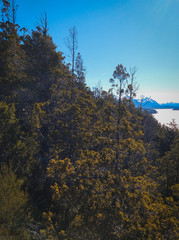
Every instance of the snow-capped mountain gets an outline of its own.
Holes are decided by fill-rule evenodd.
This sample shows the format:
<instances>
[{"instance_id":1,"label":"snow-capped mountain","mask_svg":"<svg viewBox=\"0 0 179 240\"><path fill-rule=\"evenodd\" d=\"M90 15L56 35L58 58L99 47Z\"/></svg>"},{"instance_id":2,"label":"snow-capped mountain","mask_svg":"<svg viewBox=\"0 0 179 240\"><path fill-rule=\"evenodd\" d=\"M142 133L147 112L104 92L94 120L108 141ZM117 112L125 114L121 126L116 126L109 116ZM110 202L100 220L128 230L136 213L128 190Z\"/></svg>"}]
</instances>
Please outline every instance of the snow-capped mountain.
<instances>
[{"instance_id":1,"label":"snow-capped mountain","mask_svg":"<svg viewBox=\"0 0 179 240\"><path fill-rule=\"evenodd\" d=\"M150 98L146 97L147 98L139 99L133 99L133 102L136 107L142 107L144 109L167 109L171 108L177 110L179 110L179 103L174 103L172 102L168 103L164 103L160 104L156 101Z\"/></svg>"},{"instance_id":2,"label":"snow-capped mountain","mask_svg":"<svg viewBox=\"0 0 179 240\"><path fill-rule=\"evenodd\" d=\"M160 108L160 104L158 103L154 100L150 98L146 97L147 98L139 99L134 99L133 102L134 103L136 107L140 107L148 109L155 109Z\"/></svg>"}]
</instances>

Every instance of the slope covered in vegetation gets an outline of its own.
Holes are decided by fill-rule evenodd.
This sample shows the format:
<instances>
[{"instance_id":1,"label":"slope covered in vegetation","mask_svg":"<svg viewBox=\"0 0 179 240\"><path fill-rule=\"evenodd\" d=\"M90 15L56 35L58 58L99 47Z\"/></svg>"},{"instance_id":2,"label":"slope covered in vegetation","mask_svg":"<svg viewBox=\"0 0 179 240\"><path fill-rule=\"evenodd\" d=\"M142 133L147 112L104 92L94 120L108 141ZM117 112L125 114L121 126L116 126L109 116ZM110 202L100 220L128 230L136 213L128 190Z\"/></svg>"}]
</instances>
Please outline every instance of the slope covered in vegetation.
<instances>
[{"instance_id":1,"label":"slope covered in vegetation","mask_svg":"<svg viewBox=\"0 0 179 240\"><path fill-rule=\"evenodd\" d=\"M149 114L134 106L132 100L135 95L133 80L125 68L121 64L117 66L110 81L112 88L107 92L97 87L93 92L86 86L81 56L77 55L76 63L71 71L68 65L64 64L62 53L57 51L52 39L47 32L46 20L29 34L15 23L15 10L14 5L10 5L10 1L3 0L0 27L0 173L0 239L12 239L25 240L36 239L53 240L57 239L80 240L114 240L137 239L142 240L157 239L178 240L178 189L179 131L173 123L170 127L162 126Z\"/></svg>"}]
</instances>

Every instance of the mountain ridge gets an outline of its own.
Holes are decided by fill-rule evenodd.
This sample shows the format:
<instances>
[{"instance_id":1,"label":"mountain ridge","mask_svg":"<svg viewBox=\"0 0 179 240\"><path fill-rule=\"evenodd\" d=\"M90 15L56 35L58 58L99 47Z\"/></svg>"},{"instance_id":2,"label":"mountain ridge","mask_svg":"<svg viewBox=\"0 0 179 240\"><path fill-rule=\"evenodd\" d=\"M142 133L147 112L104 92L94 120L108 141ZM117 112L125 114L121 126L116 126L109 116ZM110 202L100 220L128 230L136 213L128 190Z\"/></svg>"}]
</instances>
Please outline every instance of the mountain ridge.
<instances>
[{"instance_id":1,"label":"mountain ridge","mask_svg":"<svg viewBox=\"0 0 179 240\"><path fill-rule=\"evenodd\" d=\"M149 110L156 109L168 109L179 110L179 103L169 102L165 103L161 103L161 104L151 98L147 97L140 99L133 99L133 102L136 107L142 107L142 108L147 110L148 108Z\"/></svg>"}]
</instances>

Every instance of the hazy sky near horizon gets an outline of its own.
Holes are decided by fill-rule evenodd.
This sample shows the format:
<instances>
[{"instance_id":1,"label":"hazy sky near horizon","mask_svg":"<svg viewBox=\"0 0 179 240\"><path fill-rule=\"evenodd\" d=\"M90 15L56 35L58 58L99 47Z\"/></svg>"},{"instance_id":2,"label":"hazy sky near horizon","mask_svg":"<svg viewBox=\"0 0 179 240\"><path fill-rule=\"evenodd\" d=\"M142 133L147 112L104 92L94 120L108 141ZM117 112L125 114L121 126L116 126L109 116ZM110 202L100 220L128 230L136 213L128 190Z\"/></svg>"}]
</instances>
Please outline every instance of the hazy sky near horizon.
<instances>
[{"instance_id":1,"label":"hazy sky near horizon","mask_svg":"<svg viewBox=\"0 0 179 240\"><path fill-rule=\"evenodd\" d=\"M17 12L17 22L20 26L29 29L34 29L42 14L47 13L49 32L59 51L62 51L66 57L68 52L63 40L68 34L69 28L75 25L78 31L78 50L82 55L86 69L86 82L89 87L95 87L100 84L107 91L110 87L109 81L117 64L122 64L129 70L130 67L136 66L138 70L136 74L136 80L140 86L139 95L144 95L152 98L159 102L179 102L179 0L74 0L52 0L54 1L46 0L15 0L19 6Z\"/></svg>"}]
</instances>

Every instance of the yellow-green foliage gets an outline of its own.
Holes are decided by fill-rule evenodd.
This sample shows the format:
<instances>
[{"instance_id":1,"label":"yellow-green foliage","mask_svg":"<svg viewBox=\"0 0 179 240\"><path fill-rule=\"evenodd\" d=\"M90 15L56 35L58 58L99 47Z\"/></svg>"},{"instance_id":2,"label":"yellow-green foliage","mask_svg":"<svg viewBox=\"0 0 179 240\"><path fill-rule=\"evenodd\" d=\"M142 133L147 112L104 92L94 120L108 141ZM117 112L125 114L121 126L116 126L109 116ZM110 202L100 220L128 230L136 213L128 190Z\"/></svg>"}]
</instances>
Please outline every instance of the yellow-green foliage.
<instances>
[{"instance_id":1,"label":"yellow-green foliage","mask_svg":"<svg viewBox=\"0 0 179 240\"><path fill-rule=\"evenodd\" d=\"M21 240L30 239L30 237L26 229L28 225L28 221L30 221L30 218L27 207L27 202L28 200L27 195L22 189L23 180L17 179L16 175L13 173L12 169L1 163L0 176L0 231L0 239L9 239L16 240L14 239Z\"/></svg>"},{"instance_id":2,"label":"yellow-green foliage","mask_svg":"<svg viewBox=\"0 0 179 240\"><path fill-rule=\"evenodd\" d=\"M171 239L177 239L177 219L174 212L176 207L164 203L162 196L157 191L158 184L147 176L133 177L129 170L120 170L116 173L113 167L115 154L107 149L100 154L93 151L88 151L82 152L78 161L74 165L69 159L59 160L51 160L47 169L47 175L52 179L54 183L51 187L53 199L53 207L50 212L44 213L44 218L48 227L42 230L44 236L53 236L53 238L63 235L62 239L85 239L87 229L95 234L89 239L93 239L94 235L98 239L163 239L168 236L172 231Z\"/></svg>"}]
</instances>

